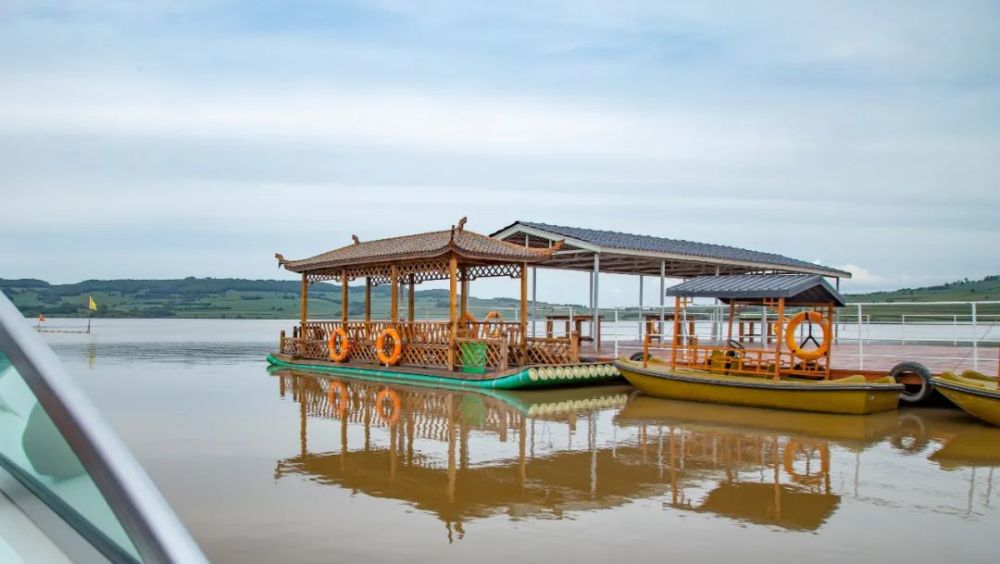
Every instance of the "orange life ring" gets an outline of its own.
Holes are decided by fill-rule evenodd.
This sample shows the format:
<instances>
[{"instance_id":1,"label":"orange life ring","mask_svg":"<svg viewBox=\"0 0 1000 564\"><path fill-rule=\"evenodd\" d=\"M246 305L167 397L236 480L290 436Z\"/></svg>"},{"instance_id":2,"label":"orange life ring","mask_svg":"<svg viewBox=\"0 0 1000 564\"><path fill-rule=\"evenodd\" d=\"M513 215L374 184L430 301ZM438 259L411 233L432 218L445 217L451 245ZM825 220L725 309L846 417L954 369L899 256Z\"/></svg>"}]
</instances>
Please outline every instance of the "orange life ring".
<instances>
[{"instance_id":1,"label":"orange life ring","mask_svg":"<svg viewBox=\"0 0 1000 564\"><path fill-rule=\"evenodd\" d=\"M785 332L786 343L792 353L797 357L803 360L815 360L825 356L829 348L831 335L830 324L823 315L815 311L802 311L791 318ZM799 325L808 318L809 322L809 335L801 342L797 341L796 333ZM812 334L813 323L819 324L823 332L823 340L818 342ZM805 351L802 347L810 340L817 345L815 349Z\"/></svg>"},{"instance_id":2,"label":"orange life ring","mask_svg":"<svg viewBox=\"0 0 1000 564\"><path fill-rule=\"evenodd\" d=\"M379 335L376 342L376 349L378 360L387 366L396 364L399 360L401 356L402 343L398 332L393 328L389 327L382 331ZM391 354L386 355L385 348L385 340L388 337L392 339L393 345Z\"/></svg>"},{"instance_id":3,"label":"orange life ring","mask_svg":"<svg viewBox=\"0 0 1000 564\"><path fill-rule=\"evenodd\" d=\"M344 361L348 356L350 348L350 343L348 335L343 327L338 327L331 332L328 340L329 356L331 361L338 362ZM339 338L340 347L336 346Z\"/></svg>"},{"instance_id":4,"label":"orange life ring","mask_svg":"<svg viewBox=\"0 0 1000 564\"><path fill-rule=\"evenodd\" d=\"M346 386L343 382L336 381L332 381L329 387L327 399L329 404L333 406L338 415L343 416L347 411L349 405L348 390ZM333 392L337 392L336 396Z\"/></svg>"},{"instance_id":5,"label":"orange life ring","mask_svg":"<svg viewBox=\"0 0 1000 564\"><path fill-rule=\"evenodd\" d=\"M389 388L385 388L376 395L376 412L380 418L390 426L394 425L399 420L401 409L401 402L398 394ZM386 399L391 400L391 411L386 415L384 403Z\"/></svg>"},{"instance_id":6,"label":"orange life ring","mask_svg":"<svg viewBox=\"0 0 1000 564\"><path fill-rule=\"evenodd\" d=\"M824 444L819 445L821 468L820 474L799 474L794 468L795 454L803 445L798 442L793 440L786 445L783 458L783 466L786 473L796 482L806 485L813 485L821 483L825 476L829 475L830 463L830 455L828 445Z\"/></svg>"},{"instance_id":7,"label":"orange life ring","mask_svg":"<svg viewBox=\"0 0 1000 564\"><path fill-rule=\"evenodd\" d=\"M503 322L503 315L498 311L494 310L488 312L485 316L482 323L482 333L484 337L500 338L503 334L502 324Z\"/></svg>"}]
</instances>

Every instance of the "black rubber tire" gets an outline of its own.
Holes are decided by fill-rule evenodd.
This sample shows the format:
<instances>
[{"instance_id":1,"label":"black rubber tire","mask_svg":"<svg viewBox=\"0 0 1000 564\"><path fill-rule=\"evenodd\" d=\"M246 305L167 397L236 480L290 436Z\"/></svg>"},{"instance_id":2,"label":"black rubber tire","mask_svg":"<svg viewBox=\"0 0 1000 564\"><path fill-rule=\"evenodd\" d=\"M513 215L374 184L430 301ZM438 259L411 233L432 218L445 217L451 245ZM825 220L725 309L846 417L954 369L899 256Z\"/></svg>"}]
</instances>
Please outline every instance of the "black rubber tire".
<instances>
[{"instance_id":1,"label":"black rubber tire","mask_svg":"<svg viewBox=\"0 0 1000 564\"><path fill-rule=\"evenodd\" d=\"M644 353L640 351L633 354L629 357L630 362L631 361L640 362L644 360Z\"/></svg>"},{"instance_id":2,"label":"black rubber tire","mask_svg":"<svg viewBox=\"0 0 1000 564\"><path fill-rule=\"evenodd\" d=\"M911 385L907 385L907 388L900 394L900 401L904 404L912 406L915 405L921 405L929 402L933 395L933 387L931 383L932 373L923 365L916 362L902 362L893 367L889 374L892 377L898 382L900 382L900 377L905 374L911 374L919 376L922 382L919 388L915 388Z\"/></svg>"}]
</instances>

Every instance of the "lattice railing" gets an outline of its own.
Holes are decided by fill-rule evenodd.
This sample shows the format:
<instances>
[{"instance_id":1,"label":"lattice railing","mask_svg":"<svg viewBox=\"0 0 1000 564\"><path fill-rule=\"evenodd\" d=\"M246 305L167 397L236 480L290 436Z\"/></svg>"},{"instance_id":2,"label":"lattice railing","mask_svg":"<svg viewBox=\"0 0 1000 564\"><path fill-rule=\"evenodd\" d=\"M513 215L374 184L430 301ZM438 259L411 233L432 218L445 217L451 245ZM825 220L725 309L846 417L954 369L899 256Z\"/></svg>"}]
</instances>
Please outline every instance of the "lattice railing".
<instances>
[{"instance_id":1,"label":"lattice railing","mask_svg":"<svg viewBox=\"0 0 1000 564\"><path fill-rule=\"evenodd\" d=\"M298 357L327 360L330 354L328 338L338 327L344 326L350 345L350 362L378 364L376 346L378 335L387 328L394 327L400 335L402 346L400 364L434 368L448 368L451 328L448 321L425 321L393 323L389 321L350 321L345 324L339 321L311 321L306 326L304 339L295 334L291 337L281 337L280 349L282 353ZM460 324L451 359L457 369L462 367L460 343L478 343L485 346L487 370L504 370L513 365L536 364L571 364L580 361L574 339L568 337L550 338L527 338L527 349L522 354L520 324L513 322L486 323L478 322Z\"/></svg>"}]
</instances>

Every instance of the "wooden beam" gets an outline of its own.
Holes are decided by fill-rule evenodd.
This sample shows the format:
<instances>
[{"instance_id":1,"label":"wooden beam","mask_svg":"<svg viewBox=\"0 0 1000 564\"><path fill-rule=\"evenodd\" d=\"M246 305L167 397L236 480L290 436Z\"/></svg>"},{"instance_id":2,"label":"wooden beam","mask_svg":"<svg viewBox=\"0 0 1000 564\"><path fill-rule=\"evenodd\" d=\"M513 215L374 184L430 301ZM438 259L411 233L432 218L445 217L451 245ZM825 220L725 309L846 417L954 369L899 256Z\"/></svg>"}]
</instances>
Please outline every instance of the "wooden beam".
<instances>
[{"instance_id":1,"label":"wooden beam","mask_svg":"<svg viewBox=\"0 0 1000 564\"><path fill-rule=\"evenodd\" d=\"M365 321L367 322L371 321L371 294L372 284L371 277L367 276L365 278Z\"/></svg>"},{"instance_id":2,"label":"wooden beam","mask_svg":"<svg viewBox=\"0 0 1000 564\"><path fill-rule=\"evenodd\" d=\"M309 292L307 274L303 273L302 276L300 292L300 331L299 336L304 339L306 335L306 327L308 316L308 290Z\"/></svg>"},{"instance_id":3,"label":"wooden beam","mask_svg":"<svg viewBox=\"0 0 1000 564\"><path fill-rule=\"evenodd\" d=\"M781 356L782 344L785 330L783 322L784 321L785 299L781 297L778 302L777 319L775 323L776 327L775 369L774 378L776 379L780 379L781 369Z\"/></svg>"},{"instance_id":4,"label":"wooden beam","mask_svg":"<svg viewBox=\"0 0 1000 564\"><path fill-rule=\"evenodd\" d=\"M398 305L399 290L398 269L394 263L391 267L391 320L393 324L398 323Z\"/></svg>"},{"instance_id":5,"label":"wooden beam","mask_svg":"<svg viewBox=\"0 0 1000 564\"><path fill-rule=\"evenodd\" d=\"M520 344L522 363L526 359L527 339L528 303L528 264L523 262L521 266L520 287Z\"/></svg>"},{"instance_id":6,"label":"wooden beam","mask_svg":"<svg viewBox=\"0 0 1000 564\"><path fill-rule=\"evenodd\" d=\"M410 273L408 281L408 320L411 322L415 321L415 274Z\"/></svg>"},{"instance_id":7,"label":"wooden beam","mask_svg":"<svg viewBox=\"0 0 1000 564\"><path fill-rule=\"evenodd\" d=\"M349 298L348 275L345 269L342 275L342 321L345 325L348 321L349 309L348 304Z\"/></svg>"},{"instance_id":8,"label":"wooden beam","mask_svg":"<svg viewBox=\"0 0 1000 564\"><path fill-rule=\"evenodd\" d=\"M457 305L456 301L457 285L457 256L452 252L449 261L449 280L450 284L449 289L450 335L449 341L448 358L449 371L454 369L454 358L457 335Z\"/></svg>"},{"instance_id":9,"label":"wooden beam","mask_svg":"<svg viewBox=\"0 0 1000 564\"><path fill-rule=\"evenodd\" d=\"M460 317L463 320L468 310L469 281L467 277L467 268L463 266L460 270L462 274L461 287L461 294Z\"/></svg>"}]
</instances>

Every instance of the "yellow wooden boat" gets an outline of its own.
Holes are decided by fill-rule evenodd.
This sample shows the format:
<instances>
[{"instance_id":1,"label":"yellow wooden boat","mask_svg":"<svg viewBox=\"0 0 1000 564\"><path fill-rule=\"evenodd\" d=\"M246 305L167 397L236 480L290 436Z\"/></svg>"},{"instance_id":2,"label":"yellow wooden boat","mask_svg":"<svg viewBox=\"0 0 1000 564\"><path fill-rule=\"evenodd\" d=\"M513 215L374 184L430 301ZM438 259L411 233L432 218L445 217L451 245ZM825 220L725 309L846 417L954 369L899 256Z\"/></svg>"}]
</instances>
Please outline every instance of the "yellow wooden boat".
<instances>
[{"instance_id":1,"label":"yellow wooden boat","mask_svg":"<svg viewBox=\"0 0 1000 564\"><path fill-rule=\"evenodd\" d=\"M972 371L968 371L960 375L947 372L933 378L932 382L936 389L956 405L968 413L995 426L1000 426L1000 381Z\"/></svg>"},{"instance_id":2,"label":"yellow wooden boat","mask_svg":"<svg viewBox=\"0 0 1000 564\"><path fill-rule=\"evenodd\" d=\"M861 375L829 380L781 379L713 373L709 371L680 367L673 367L661 360L651 357L644 368L641 361L616 360L615 365L631 384L648 395L664 398L803 411L846 414L868 414L896 409L903 386L889 377L870 381Z\"/></svg>"}]
</instances>

